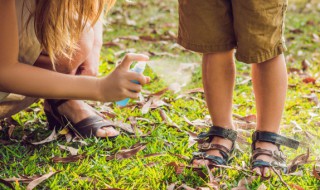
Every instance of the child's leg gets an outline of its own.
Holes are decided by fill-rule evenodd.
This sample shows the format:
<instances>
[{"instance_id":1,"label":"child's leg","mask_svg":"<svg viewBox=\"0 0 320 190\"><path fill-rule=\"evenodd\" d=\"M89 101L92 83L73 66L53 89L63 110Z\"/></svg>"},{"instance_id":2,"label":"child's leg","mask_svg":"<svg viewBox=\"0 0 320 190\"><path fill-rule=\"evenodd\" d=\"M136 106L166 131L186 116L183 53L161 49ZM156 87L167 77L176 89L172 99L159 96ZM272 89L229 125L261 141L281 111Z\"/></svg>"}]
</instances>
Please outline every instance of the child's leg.
<instances>
[{"instance_id":1,"label":"child's leg","mask_svg":"<svg viewBox=\"0 0 320 190\"><path fill-rule=\"evenodd\" d=\"M232 121L232 102L234 85L235 77L235 67L234 60L233 56L234 50L229 51L206 54L203 57L203 72L202 76L205 93L206 100L209 111L214 125L226 128L234 129ZM230 140L223 138L219 137L215 137L212 141L213 144L218 144L223 145L230 149L231 149L232 143ZM222 157L218 150L210 150L206 152L208 155L212 155ZM200 165L204 164L202 160L194 160L194 165ZM209 160L205 160L208 165Z\"/></svg>"},{"instance_id":2,"label":"child's leg","mask_svg":"<svg viewBox=\"0 0 320 190\"><path fill-rule=\"evenodd\" d=\"M278 133L280 125L282 114L284 107L286 97L287 85L287 73L285 59L282 54L274 58L264 62L252 65L252 77L255 96L256 101L257 115L257 126L256 130L261 131L266 131L271 132ZM277 148L274 144L266 142L257 142L256 145L257 148L266 148L270 150L277 150ZM263 155L256 158L266 161L272 161L272 157ZM259 168L255 168L255 171L260 174L262 172ZM264 174L268 172L266 167Z\"/></svg>"}]
</instances>

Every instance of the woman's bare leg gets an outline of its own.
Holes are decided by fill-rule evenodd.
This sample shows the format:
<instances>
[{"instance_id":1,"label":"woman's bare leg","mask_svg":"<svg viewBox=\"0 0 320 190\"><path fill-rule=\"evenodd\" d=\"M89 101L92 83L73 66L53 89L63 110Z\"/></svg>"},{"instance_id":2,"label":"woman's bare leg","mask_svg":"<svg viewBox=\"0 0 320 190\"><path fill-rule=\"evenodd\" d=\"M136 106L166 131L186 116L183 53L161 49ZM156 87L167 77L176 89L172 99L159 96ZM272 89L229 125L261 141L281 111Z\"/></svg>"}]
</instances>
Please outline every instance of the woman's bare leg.
<instances>
[{"instance_id":1,"label":"woman's bare leg","mask_svg":"<svg viewBox=\"0 0 320 190\"><path fill-rule=\"evenodd\" d=\"M79 50L77 50L73 56L71 61L63 57L57 58L55 67L57 72L75 75L79 73L79 69L82 64L87 60L91 53L97 53L93 52L94 42L94 34L93 30L89 30L86 32L84 32L79 43ZM98 114L92 109L92 107L87 104L83 101L77 100L70 100L58 107L58 111L62 114L67 116L74 124L92 115ZM48 69L53 69L52 64L49 58L45 55L41 55L38 59L34 66L36 66ZM97 136L102 137L110 136L114 136L120 133L114 129L110 127L106 127L98 130L97 132ZM45 109L48 109L49 105L45 104Z\"/></svg>"}]
</instances>

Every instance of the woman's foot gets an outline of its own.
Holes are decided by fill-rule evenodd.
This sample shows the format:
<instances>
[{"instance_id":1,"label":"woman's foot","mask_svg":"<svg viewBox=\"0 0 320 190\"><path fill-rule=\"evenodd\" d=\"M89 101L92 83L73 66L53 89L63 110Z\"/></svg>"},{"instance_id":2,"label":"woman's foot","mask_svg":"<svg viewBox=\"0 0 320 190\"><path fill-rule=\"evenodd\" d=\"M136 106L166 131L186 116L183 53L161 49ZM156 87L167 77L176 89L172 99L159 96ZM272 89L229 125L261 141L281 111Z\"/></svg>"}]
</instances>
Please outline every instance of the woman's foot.
<instances>
[{"instance_id":1,"label":"woman's foot","mask_svg":"<svg viewBox=\"0 0 320 190\"><path fill-rule=\"evenodd\" d=\"M95 110L90 106L83 101L79 100L68 100L62 104L57 107L57 111L62 115L66 116L70 122L74 123L75 124L91 116L101 116L100 113ZM94 136L101 137L113 137L119 135L120 133L111 126L107 126L97 129L97 130ZM50 105L46 100L44 106L46 111L52 112L52 109ZM87 127L91 127L89 124Z\"/></svg>"}]
</instances>

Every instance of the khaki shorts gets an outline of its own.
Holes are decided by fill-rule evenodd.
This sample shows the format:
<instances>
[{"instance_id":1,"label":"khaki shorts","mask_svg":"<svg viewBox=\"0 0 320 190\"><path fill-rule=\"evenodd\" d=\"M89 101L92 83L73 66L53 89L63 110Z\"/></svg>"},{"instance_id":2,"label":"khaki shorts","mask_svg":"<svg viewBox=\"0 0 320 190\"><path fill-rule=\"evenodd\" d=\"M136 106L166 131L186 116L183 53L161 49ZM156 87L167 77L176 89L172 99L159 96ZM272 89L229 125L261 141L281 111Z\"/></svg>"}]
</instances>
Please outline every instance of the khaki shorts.
<instances>
[{"instance_id":1,"label":"khaki shorts","mask_svg":"<svg viewBox=\"0 0 320 190\"><path fill-rule=\"evenodd\" d=\"M258 63L263 62L282 54L286 48L284 42L283 32L284 28L284 20L287 4L287 0L179 0L179 28L178 43L184 47L190 50L202 53L211 53L231 50L236 48L236 57L239 61L247 63Z\"/></svg>"}]
</instances>

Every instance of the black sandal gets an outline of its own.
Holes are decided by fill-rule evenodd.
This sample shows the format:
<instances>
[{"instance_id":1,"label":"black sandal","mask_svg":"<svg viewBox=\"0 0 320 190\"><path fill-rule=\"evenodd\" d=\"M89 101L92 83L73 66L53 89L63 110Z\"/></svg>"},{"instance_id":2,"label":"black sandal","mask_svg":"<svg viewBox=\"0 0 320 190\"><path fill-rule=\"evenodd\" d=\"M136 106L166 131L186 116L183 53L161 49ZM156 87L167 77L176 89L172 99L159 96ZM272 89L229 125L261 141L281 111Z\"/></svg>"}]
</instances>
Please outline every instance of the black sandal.
<instances>
[{"instance_id":1,"label":"black sandal","mask_svg":"<svg viewBox=\"0 0 320 190\"><path fill-rule=\"evenodd\" d=\"M96 134L97 130L103 127L113 127L114 125L110 122L106 121L102 116L98 115L90 116L82 120L77 123L72 123L66 116L62 115L58 112L58 107L68 101L69 100L56 100L48 99L45 101L47 101L51 108L51 112L45 110L45 114L47 118L49 131L50 130L54 130L52 129L59 130L63 128L63 127L67 127L69 128L75 133L82 138L90 138L95 136L96 138ZM117 137L118 135L114 136L108 136L109 139L113 139Z\"/></svg>"},{"instance_id":2,"label":"black sandal","mask_svg":"<svg viewBox=\"0 0 320 190\"><path fill-rule=\"evenodd\" d=\"M288 138L275 133L269 132L257 131L253 133L252 138L252 150L251 165L252 169L259 167L259 168L270 167L271 167L279 171L279 170L285 173L288 171L286 163L286 157L283 153L280 148L280 145L282 145L290 148L297 149L299 145L299 142L293 139ZM278 148L278 150L273 151L266 149L256 148L256 145L255 145L257 141L268 142L275 144ZM271 162L264 161L256 158L262 155L265 155L273 158L275 160Z\"/></svg>"},{"instance_id":3,"label":"black sandal","mask_svg":"<svg viewBox=\"0 0 320 190\"><path fill-rule=\"evenodd\" d=\"M217 126L212 126L208 132L204 132L199 134L197 138L199 152L195 152L193 153L193 157L191 161L191 163L195 160L199 160L204 159L209 161L214 165L225 165L229 162L229 158L234 149L234 145L235 141L237 138L237 133L235 130L231 129L227 129ZM211 143L212 139L216 136L228 139L228 140L232 141L232 145L231 149L219 144L213 144ZM210 150L218 150L220 153L222 157L210 155L209 155L205 152Z\"/></svg>"}]
</instances>

